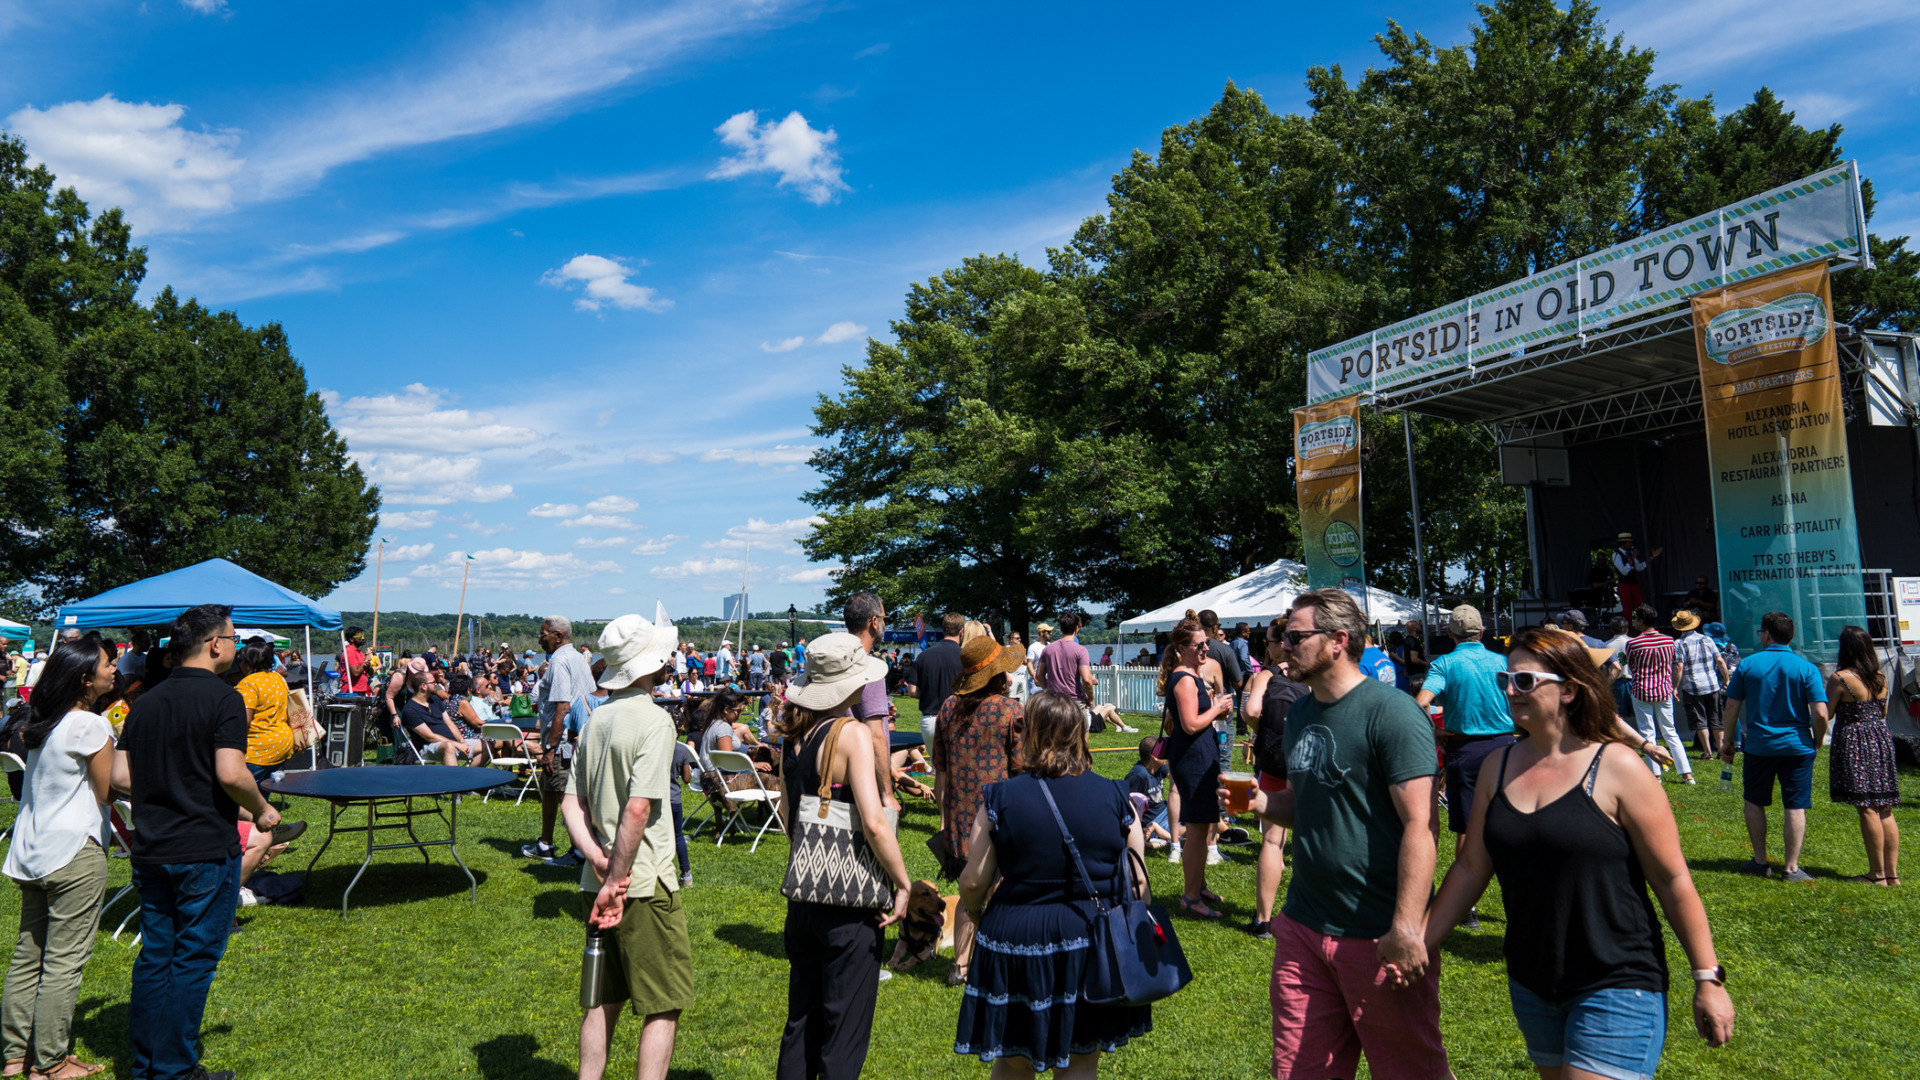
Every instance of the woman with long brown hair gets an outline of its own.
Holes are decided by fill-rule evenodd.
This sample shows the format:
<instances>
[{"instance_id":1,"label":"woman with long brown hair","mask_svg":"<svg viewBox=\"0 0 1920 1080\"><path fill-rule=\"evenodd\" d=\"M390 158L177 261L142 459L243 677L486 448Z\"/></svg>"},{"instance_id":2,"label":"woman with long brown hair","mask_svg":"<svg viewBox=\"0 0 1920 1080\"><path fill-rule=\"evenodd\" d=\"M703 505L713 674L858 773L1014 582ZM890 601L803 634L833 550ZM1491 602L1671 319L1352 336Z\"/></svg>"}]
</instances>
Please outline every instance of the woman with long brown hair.
<instances>
[{"instance_id":1,"label":"woman with long brown hair","mask_svg":"<svg viewBox=\"0 0 1920 1080\"><path fill-rule=\"evenodd\" d=\"M964 642L961 648L962 673L939 711L931 753L945 854L939 874L946 879L957 878L967 859L975 818L982 805L984 788L1019 771L1024 719L1022 704L1008 696L1010 673L1025 665L1023 651L996 643L991 636L983 635ZM947 976L950 986L965 983L972 954L975 925L963 907L957 911L953 930L954 965Z\"/></svg>"},{"instance_id":2,"label":"woman with long brown hair","mask_svg":"<svg viewBox=\"0 0 1920 1080\"><path fill-rule=\"evenodd\" d=\"M1182 828L1180 835L1184 890L1177 909L1183 914L1204 919L1220 919L1220 898L1206 888L1206 867L1209 861L1211 830L1221 820L1217 792L1220 769L1218 743L1212 723L1231 708L1231 698L1210 693L1201 671L1206 658L1206 634L1195 622L1183 621L1173 632L1162 665L1160 684L1166 710L1163 728L1168 738L1167 762L1178 800L1176 817Z\"/></svg>"},{"instance_id":3,"label":"woman with long brown hair","mask_svg":"<svg viewBox=\"0 0 1920 1080\"><path fill-rule=\"evenodd\" d=\"M955 1052L993 1063L992 1080L1024 1080L1052 1068L1062 1079L1096 1076L1100 1056L1151 1030L1151 1006L1095 1005L1082 997L1095 904L1064 848L1070 838L1101 901L1116 902L1120 872L1132 873L1136 888L1145 891L1142 831L1123 785L1093 771L1083 715L1076 699L1045 690L1027 702L1023 773L985 788L983 812L974 819L968 863L960 879L960 904L979 924L976 953L958 1016Z\"/></svg>"},{"instance_id":4,"label":"woman with long brown hair","mask_svg":"<svg viewBox=\"0 0 1920 1080\"><path fill-rule=\"evenodd\" d=\"M1893 743L1885 719L1885 706L1891 687L1882 670L1869 632L1860 626L1845 626L1839 637L1837 672L1827 681L1826 695L1835 710L1830 756L1830 800L1856 808L1868 863L1868 872L1845 880L1881 886L1898 885L1899 832L1892 808L1900 802Z\"/></svg>"},{"instance_id":5,"label":"woman with long brown hair","mask_svg":"<svg viewBox=\"0 0 1920 1080\"><path fill-rule=\"evenodd\" d=\"M1704 910L1683 857L1672 809L1658 781L1641 763L1624 734L1594 657L1578 638L1558 628L1529 628L1516 635L1498 680L1524 739L1482 764L1465 846L1446 876L1430 910L1424 939L1431 952L1498 876L1508 902L1505 947L1511 1003L1531 1060L1546 1079L1555 1080L1571 1070L1581 1075L1652 1076L1665 1042L1668 975L1665 945L1648 887L1659 902L1693 968L1695 1029L1714 1047L1731 1038L1734 1016Z\"/></svg>"}]
</instances>

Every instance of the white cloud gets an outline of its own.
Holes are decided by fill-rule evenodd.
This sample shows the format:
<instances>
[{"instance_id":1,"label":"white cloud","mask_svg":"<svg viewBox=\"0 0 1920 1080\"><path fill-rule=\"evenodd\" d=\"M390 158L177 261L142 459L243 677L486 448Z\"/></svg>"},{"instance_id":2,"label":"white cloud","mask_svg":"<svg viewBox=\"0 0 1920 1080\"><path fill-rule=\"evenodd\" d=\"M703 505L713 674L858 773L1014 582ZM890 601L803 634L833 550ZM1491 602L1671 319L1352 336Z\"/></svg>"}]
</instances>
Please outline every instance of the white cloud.
<instances>
[{"instance_id":1,"label":"white cloud","mask_svg":"<svg viewBox=\"0 0 1920 1080\"><path fill-rule=\"evenodd\" d=\"M431 527L438 521L439 513L436 509L394 513L382 512L380 522L381 528L388 530L417 530Z\"/></svg>"},{"instance_id":2,"label":"white cloud","mask_svg":"<svg viewBox=\"0 0 1920 1080\"><path fill-rule=\"evenodd\" d=\"M380 485L384 502L401 505L447 505L460 501L489 502L511 497L513 490L511 484L486 484L479 482L484 463L479 457L453 458L404 453L357 453L353 455L373 482Z\"/></svg>"},{"instance_id":3,"label":"white cloud","mask_svg":"<svg viewBox=\"0 0 1920 1080\"><path fill-rule=\"evenodd\" d=\"M206 15L224 14L228 11L227 0L181 0L184 7L199 14Z\"/></svg>"},{"instance_id":4,"label":"white cloud","mask_svg":"<svg viewBox=\"0 0 1920 1080\"><path fill-rule=\"evenodd\" d=\"M412 579L406 575L397 577L385 579L383 583L387 588L403 588L412 585Z\"/></svg>"},{"instance_id":5,"label":"white cloud","mask_svg":"<svg viewBox=\"0 0 1920 1080\"><path fill-rule=\"evenodd\" d=\"M317 99L309 114L297 117L263 141L253 185L268 198L309 185L335 167L407 147L436 143L505 128L555 115L570 102L630 82L694 54L714 41L764 28L792 5L781 0L688 0L638 9L627 5L588 5L550 0L513 17L494 18L479 10L465 18L469 32L438 37L435 54L402 57L388 77Z\"/></svg>"},{"instance_id":6,"label":"white cloud","mask_svg":"<svg viewBox=\"0 0 1920 1080\"><path fill-rule=\"evenodd\" d=\"M788 352L798 348L805 343L805 338L800 335L783 339L777 343L761 342L760 347L762 351L773 354Z\"/></svg>"},{"instance_id":7,"label":"white cloud","mask_svg":"<svg viewBox=\"0 0 1920 1080\"><path fill-rule=\"evenodd\" d=\"M734 114L715 130L724 144L739 151L736 156L722 160L709 175L716 179L729 179L757 172L778 172L780 186L793 186L817 206L831 201L836 192L850 190L843 180L839 158L832 145L838 140L835 130L815 131L797 110L778 122L759 123L757 112L750 110Z\"/></svg>"},{"instance_id":8,"label":"white cloud","mask_svg":"<svg viewBox=\"0 0 1920 1080\"><path fill-rule=\"evenodd\" d=\"M622 546L631 542L631 538L623 535L607 537L582 537L574 540L574 546L582 548L604 548Z\"/></svg>"},{"instance_id":9,"label":"white cloud","mask_svg":"<svg viewBox=\"0 0 1920 1080\"><path fill-rule=\"evenodd\" d=\"M616 414L616 410L610 409L602 411L596 415L595 424L596 428L604 428L609 424Z\"/></svg>"},{"instance_id":10,"label":"white cloud","mask_svg":"<svg viewBox=\"0 0 1920 1080\"><path fill-rule=\"evenodd\" d=\"M644 556L660 555L682 540L687 538L682 535L668 534L659 538L642 542L631 549L630 554Z\"/></svg>"},{"instance_id":11,"label":"white cloud","mask_svg":"<svg viewBox=\"0 0 1920 1080\"><path fill-rule=\"evenodd\" d=\"M614 495L609 495L594 500L586 504L585 508L588 512L602 514L629 513L638 509L640 503L630 498Z\"/></svg>"},{"instance_id":12,"label":"white cloud","mask_svg":"<svg viewBox=\"0 0 1920 1080\"><path fill-rule=\"evenodd\" d=\"M868 327L849 321L841 321L833 324L824 331L816 340L816 344L833 344L846 341L866 333Z\"/></svg>"},{"instance_id":13,"label":"white cloud","mask_svg":"<svg viewBox=\"0 0 1920 1080\"><path fill-rule=\"evenodd\" d=\"M636 529L642 527L623 515L589 514L565 520L560 523L561 527L578 528L595 528Z\"/></svg>"},{"instance_id":14,"label":"white cloud","mask_svg":"<svg viewBox=\"0 0 1920 1080\"><path fill-rule=\"evenodd\" d=\"M572 552L550 553L501 547L473 552L469 582L471 586L506 588L526 588L573 583L590 577L624 573L624 566L610 561L590 561ZM412 576L439 580L444 586L459 588L468 553L456 550L446 554L440 563L423 565L414 571Z\"/></svg>"},{"instance_id":15,"label":"white cloud","mask_svg":"<svg viewBox=\"0 0 1920 1080\"><path fill-rule=\"evenodd\" d=\"M533 429L499 423L494 414L443 407L449 402L447 392L415 382L396 394L343 398L334 391L321 391L337 429L356 452L394 449L471 452L526 446L540 437Z\"/></svg>"},{"instance_id":16,"label":"white cloud","mask_svg":"<svg viewBox=\"0 0 1920 1080\"><path fill-rule=\"evenodd\" d=\"M730 527L722 539L705 543L703 547L710 549L790 550L800 538L809 534L816 525L823 524L825 519L817 515L804 518L773 522L751 517L745 525Z\"/></svg>"},{"instance_id":17,"label":"white cloud","mask_svg":"<svg viewBox=\"0 0 1920 1080\"><path fill-rule=\"evenodd\" d=\"M744 449L718 448L709 450L701 454L699 460L705 462L733 461L751 465L788 465L803 464L811 458L817 447L780 445L771 448L759 449Z\"/></svg>"},{"instance_id":18,"label":"white cloud","mask_svg":"<svg viewBox=\"0 0 1920 1080\"><path fill-rule=\"evenodd\" d=\"M58 104L43 110L27 105L7 117L5 126L24 139L35 161L42 162L56 173L60 186L72 185L99 211L119 205L146 231L176 227L197 214L229 210L234 203L234 181L246 162L235 154L241 135L231 129L190 131L179 123L187 110L182 105L123 102L108 94L92 101Z\"/></svg>"},{"instance_id":19,"label":"white cloud","mask_svg":"<svg viewBox=\"0 0 1920 1080\"><path fill-rule=\"evenodd\" d=\"M1862 31L1920 21L1920 6L1901 0L1828 0L1820 5L1818 18L1807 19L1805 7L1782 0L1700 0L1680 5L1663 0L1648 0L1614 12L1608 17L1609 29L1622 32L1629 44L1657 48L1656 72L1662 81L1694 78L1709 72L1736 70L1750 72L1757 58L1779 54L1781 25L1793 25L1795 46L1803 51L1817 42ZM1798 95L1786 94L1789 109Z\"/></svg>"},{"instance_id":20,"label":"white cloud","mask_svg":"<svg viewBox=\"0 0 1920 1080\"><path fill-rule=\"evenodd\" d=\"M625 461L654 465L660 465L670 463L677 460L680 455L674 452L635 450L625 456Z\"/></svg>"},{"instance_id":21,"label":"white cloud","mask_svg":"<svg viewBox=\"0 0 1920 1080\"><path fill-rule=\"evenodd\" d=\"M580 507L575 504L542 503L528 510L526 516L546 518L558 518L571 516L580 513Z\"/></svg>"},{"instance_id":22,"label":"white cloud","mask_svg":"<svg viewBox=\"0 0 1920 1080\"><path fill-rule=\"evenodd\" d=\"M408 544L394 547L389 555L397 561L405 561L422 559L431 554L436 546L432 542L421 544Z\"/></svg>"},{"instance_id":23,"label":"white cloud","mask_svg":"<svg viewBox=\"0 0 1920 1080\"><path fill-rule=\"evenodd\" d=\"M782 567L779 573L778 582L782 584L816 584L832 582L837 574L843 571L845 567L833 566L825 566L802 569Z\"/></svg>"},{"instance_id":24,"label":"white cloud","mask_svg":"<svg viewBox=\"0 0 1920 1080\"><path fill-rule=\"evenodd\" d=\"M738 574L745 568L742 560L720 557L709 559L695 559L669 566L659 566L648 570L652 576L675 580L681 580L727 574Z\"/></svg>"},{"instance_id":25,"label":"white cloud","mask_svg":"<svg viewBox=\"0 0 1920 1080\"><path fill-rule=\"evenodd\" d=\"M631 283L626 278L637 271L618 260L596 255L584 254L574 257L561 267L547 272L541 279L542 283L556 288L567 289L572 281L584 283L584 295L575 300L576 310L598 312L608 305L625 310L638 309L662 313L673 306L672 300L658 298L656 289Z\"/></svg>"}]
</instances>

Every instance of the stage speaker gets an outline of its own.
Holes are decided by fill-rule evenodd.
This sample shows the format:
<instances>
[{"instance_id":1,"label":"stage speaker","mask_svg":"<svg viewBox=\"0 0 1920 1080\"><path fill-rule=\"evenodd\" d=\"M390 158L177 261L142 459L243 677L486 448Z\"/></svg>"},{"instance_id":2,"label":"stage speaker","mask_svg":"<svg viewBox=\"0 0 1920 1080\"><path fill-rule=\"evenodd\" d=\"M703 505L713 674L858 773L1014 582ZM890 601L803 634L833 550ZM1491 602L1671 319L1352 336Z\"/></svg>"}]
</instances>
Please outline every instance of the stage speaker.
<instances>
[{"instance_id":1,"label":"stage speaker","mask_svg":"<svg viewBox=\"0 0 1920 1080\"><path fill-rule=\"evenodd\" d=\"M364 762L366 720L369 702L365 697L346 696L335 698L326 705L326 734L317 768L360 767Z\"/></svg>"}]
</instances>

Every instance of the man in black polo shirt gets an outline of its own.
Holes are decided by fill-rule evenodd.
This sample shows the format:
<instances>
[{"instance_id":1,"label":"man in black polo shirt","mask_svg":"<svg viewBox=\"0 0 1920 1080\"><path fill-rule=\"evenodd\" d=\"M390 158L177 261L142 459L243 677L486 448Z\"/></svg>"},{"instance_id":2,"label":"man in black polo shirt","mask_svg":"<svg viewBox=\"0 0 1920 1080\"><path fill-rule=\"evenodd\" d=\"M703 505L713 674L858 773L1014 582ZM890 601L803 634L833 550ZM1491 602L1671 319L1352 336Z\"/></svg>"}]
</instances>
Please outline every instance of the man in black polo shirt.
<instances>
[{"instance_id":1,"label":"man in black polo shirt","mask_svg":"<svg viewBox=\"0 0 1920 1080\"><path fill-rule=\"evenodd\" d=\"M913 663L910 686L904 688L906 692L917 696L921 712L921 726L930 750L937 715L942 705L951 694L951 687L963 672L959 644L965 628L966 616L948 611L941 620L943 639L925 647Z\"/></svg>"},{"instance_id":2,"label":"man in black polo shirt","mask_svg":"<svg viewBox=\"0 0 1920 1080\"><path fill-rule=\"evenodd\" d=\"M129 781L133 812L132 871L142 904L142 948L132 968L130 1018L134 1080L233 1080L231 1070L209 1074L199 1063L200 1030L211 982L225 949L238 901L242 857L237 828L238 806L249 810L255 828L273 830L280 817L260 793L245 763L248 724L243 698L219 677L234 661L234 631L228 606L203 605L189 609L172 623L170 648L176 661L167 679L138 699L122 731L116 781Z\"/></svg>"}]
</instances>

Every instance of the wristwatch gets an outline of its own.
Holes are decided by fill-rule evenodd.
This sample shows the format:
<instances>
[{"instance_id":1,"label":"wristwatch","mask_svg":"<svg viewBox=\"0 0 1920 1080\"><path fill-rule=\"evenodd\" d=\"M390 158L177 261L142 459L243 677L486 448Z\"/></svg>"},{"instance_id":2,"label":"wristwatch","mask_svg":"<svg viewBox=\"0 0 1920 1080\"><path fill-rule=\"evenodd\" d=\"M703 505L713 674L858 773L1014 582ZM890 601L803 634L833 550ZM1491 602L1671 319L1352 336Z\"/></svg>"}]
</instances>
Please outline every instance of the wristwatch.
<instances>
[{"instance_id":1,"label":"wristwatch","mask_svg":"<svg viewBox=\"0 0 1920 1080\"><path fill-rule=\"evenodd\" d=\"M1713 982L1720 985L1724 985L1726 981L1726 974L1724 965L1717 965L1711 969L1694 969L1691 974L1696 983L1707 982Z\"/></svg>"}]
</instances>

